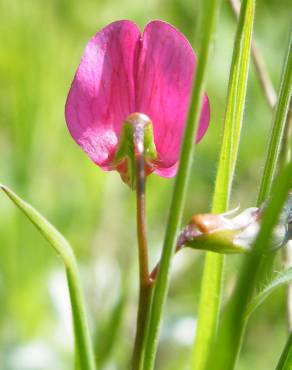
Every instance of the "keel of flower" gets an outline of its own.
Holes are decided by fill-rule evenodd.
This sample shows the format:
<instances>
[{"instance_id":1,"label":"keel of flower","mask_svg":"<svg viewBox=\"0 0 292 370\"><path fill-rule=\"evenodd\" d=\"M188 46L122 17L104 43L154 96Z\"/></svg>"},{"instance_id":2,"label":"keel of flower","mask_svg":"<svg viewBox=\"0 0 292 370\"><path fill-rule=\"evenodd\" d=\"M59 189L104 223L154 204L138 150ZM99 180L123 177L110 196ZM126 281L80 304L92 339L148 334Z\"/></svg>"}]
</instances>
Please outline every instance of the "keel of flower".
<instances>
[{"instance_id":1,"label":"keel of flower","mask_svg":"<svg viewBox=\"0 0 292 370\"><path fill-rule=\"evenodd\" d=\"M123 181L130 186L130 188L135 189L136 183L136 162L138 156L143 156L145 167L145 175L147 175L154 171L155 167L155 161L157 158L156 148L154 143L152 122L145 114L137 113L133 113L124 122L118 144L117 152L116 152L113 163L113 169L117 169L120 174Z\"/></svg>"}]
</instances>

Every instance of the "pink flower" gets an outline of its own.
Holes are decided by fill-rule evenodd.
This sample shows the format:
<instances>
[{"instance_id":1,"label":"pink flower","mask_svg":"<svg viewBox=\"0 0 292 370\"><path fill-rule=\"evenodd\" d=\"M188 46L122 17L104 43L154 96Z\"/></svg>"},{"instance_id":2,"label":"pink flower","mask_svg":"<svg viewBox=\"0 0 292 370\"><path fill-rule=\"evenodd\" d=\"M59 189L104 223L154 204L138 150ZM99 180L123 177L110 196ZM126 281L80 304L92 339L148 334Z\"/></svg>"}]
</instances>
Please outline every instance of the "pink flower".
<instances>
[{"instance_id":1,"label":"pink flower","mask_svg":"<svg viewBox=\"0 0 292 370\"><path fill-rule=\"evenodd\" d=\"M129 115L136 112L142 113L148 116L153 124L154 138L157 154L156 160L146 166L147 173L153 172L163 177L171 177L175 175L178 163L181 142L187 114L196 62L195 56L191 46L184 36L172 26L162 21L153 21L148 24L142 34L136 25L130 21L125 20L111 23L95 35L89 42L86 47L67 98L65 113L68 129L74 139L96 164L106 171L116 169L120 171L124 170L123 166L118 166L114 163L114 159L122 126ZM208 127L210 116L208 97L204 95L200 121L196 137L197 142L203 137Z\"/></svg>"}]
</instances>

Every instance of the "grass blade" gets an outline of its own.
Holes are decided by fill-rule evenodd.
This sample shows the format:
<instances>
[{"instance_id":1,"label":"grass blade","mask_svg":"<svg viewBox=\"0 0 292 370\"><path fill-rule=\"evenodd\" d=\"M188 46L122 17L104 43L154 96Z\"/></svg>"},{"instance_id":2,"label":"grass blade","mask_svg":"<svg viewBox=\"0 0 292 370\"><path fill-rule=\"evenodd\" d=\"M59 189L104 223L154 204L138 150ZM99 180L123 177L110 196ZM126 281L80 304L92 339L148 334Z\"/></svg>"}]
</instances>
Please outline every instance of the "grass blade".
<instances>
[{"instance_id":1,"label":"grass blade","mask_svg":"<svg viewBox=\"0 0 292 370\"><path fill-rule=\"evenodd\" d=\"M277 96L273 84L267 70L267 68L261 54L258 49L256 44L254 40L252 40L251 47L251 53L256 72L261 86L264 94L269 105L272 110L276 104ZM238 0L229 0L230 7L231 7L236 19L239 17L240 1Z\"/></svg>"},{"instance_id":2,"label":"grass blade","mask_svg":"<svg viewBox=\"0 0 292 370\"><path fill-rule=\"evenodd\" d=\"M201 25L201 33L202 37L198 57L198 64L194 81L195 88L192 93L191 104L186 125L180 157L180 163L176 179L165 236L160 266L153 293L152 306L148 320L147 333L144 350L145 350L144 363L143 370L149 370L153 369L158 343L158 339L162 318L163 310L165 305L168 289L171 262L175 247L178 231L181 224L182 212L184 205L186 189L190 171L191 162L193 151L193 140L199 116L205 81L207 64L209 60L216 22L219 11L220 0L206 0L203 2L203 15Z\"/></svg>"},{"instance_id":3,"label":"grass blade","mask_svg":"<svg viewBox=\"0 0 292 370\"><path fill-rule=\"evenodd\" d=\"M61 258L65 266L71 304L75 337L75 344L78 362L82 370L95 370L95 364L92 344L90 338L86 317L81 287L76 260L72 248L66 239L36 210L30 205L23 200L10 189L5 186L0 184L0 187L11 200L31 222L55 250Z\"/></svg>"},{"instance_id":4,"label":"grass blade","mask_svg":"<svg viewBox=\"0 0 292 370\"><path fill-rule=\"evenodd\" d=\"M281 79L279 97L276 108L273 126L269 142L266 160L258 197L258 204L261 204L266 199L269 194L276 171L281 149L285 128L285 124L288 123L287 117L291 98L292 88L292 32L291 30L289 44L284 65Z\"/></svg>"},{"instance_id":5,"label":"grass blade","mask_svg":"<svg viewBox=\"0 0 292 370\"><path fill-rule=\"evenodd\" d=\"M212 212L217 213L221 213L227 210L232 186L240 138L245 100L250 57L250 49L253 25L254 13L254 0L244 0L242 3L235 41L230 74L227 102L224 125L224 133L216 179L214 194L213 199ZM198 314L199 318L197 332L192 359L192 370L202 370L206 368L208 362L208 358L216 334L220 304L224 260L224 256L207 252L203 275Z\"/></svg>"}]
</instances>

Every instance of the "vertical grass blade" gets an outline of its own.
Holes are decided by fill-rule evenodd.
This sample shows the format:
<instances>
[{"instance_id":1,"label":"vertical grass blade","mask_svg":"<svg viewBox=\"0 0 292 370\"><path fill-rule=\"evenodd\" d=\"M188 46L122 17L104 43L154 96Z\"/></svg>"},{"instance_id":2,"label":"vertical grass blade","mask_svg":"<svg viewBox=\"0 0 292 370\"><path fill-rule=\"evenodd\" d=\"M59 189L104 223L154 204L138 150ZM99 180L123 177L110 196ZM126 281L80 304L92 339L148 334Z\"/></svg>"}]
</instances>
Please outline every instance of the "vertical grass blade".
<instances>
[{"instance_id":1,"label":"vertical grass blade","mask_svg":"<svg viewBox=\"0 0 292 370\"><path fill-rule=\"evenodd\" d=\"M234 46L229 82L227 102L224 125L224 132L215 185L212 208L212 212L219 213L226 211L228 207L236 163L243 117L249 66L250 58L250 51L254 14L254 0L243 0L241 7L240 14ZM224 260L224 256L208 252L206 257L201 288L198 317L199 317L196 337L192 359L192 370L205 370L216 333L220 306L220 301Z\"/></svg>"},{"instance_id":2,"label":"vertical grass blade","mask_svg":"<svg viewBox=\"0 0 292 370\"><path fill-rule=\"evenodd\" d=\"M289 336L283 351L278 364L276 368L276 370L291 370L292 368L292 332L290 332Z\"/></svg>"},{"instance_id":3,"label":"vertical grass blade","mask_svg":"<svg viewBox=\"0 0 292 370\"><path fill-rule=\"evenodd\" d=\"M276 171L285 129L285 124L289 124L287 118L291 98L292 86L292 30L290 33L290 38L287 52L281 77L279 97L277 103L271 135L269 141L267 155L266 159L261 183L258 198L258 203L259 205L266 199L269 194Z\"/></svg>"},{"instance_id":4,"label":"vertical grass blade","mask_svg":"<svg viewBox=\"0 0 292 370\"><path fill-rule=\"evenodd\" d=\"M75 346L79 367L83 370L95 370L95 365L93 349L89 333L83 299L81 286L79 278L77 264L72 248L66 239L37 211L8 188L0 184L0 187L4 192L31 222L40 232L49 243L55 250L61 258L65 266L71 304L73 322L75 337Z\"/></svg>"},{"instance_id":5,"label":"vertical grass blade","mask_svg":"<svg viewBox=\"0 0 292 370\"><path fill-rule=\"evenodd\" d=\"M269 106L273 109L276 103L277 97L274 87L261 54L257 47L257 46L254 40L252 40L251 45L251 53L256 72L261 86L267 102ZM239 17L240 1L238 0L229 0L230 7L231 7L236 19Z\"/></svg>"},{"instance_id":6,"label":"vertical grass blade","mask_svg":"<svg viewBox=\"0 0 292 370\"><path fill-rule=\"evenodd\" d=\"M191 162L193 151L193 145L197 123L199 119L201 103L204 89L207 65L210 55L212 42L214 37L215 30L215 26L219 11L220 0L205 0L203 3L203 13L201 25L201 43L198 55L198 64L194 81L194 85L188 117L184 135L180 158L180 162L173 193L165 236L160 266L154 289L152 301L152 307L148 319L147 332L144 350L144 370L152 370L154 366L155 357L157 349L159 333L168 290L171 262L176 242L178 231L181 224L182 212L184 205L186 189L190 171Z\"/></svg>"}]
</instances>

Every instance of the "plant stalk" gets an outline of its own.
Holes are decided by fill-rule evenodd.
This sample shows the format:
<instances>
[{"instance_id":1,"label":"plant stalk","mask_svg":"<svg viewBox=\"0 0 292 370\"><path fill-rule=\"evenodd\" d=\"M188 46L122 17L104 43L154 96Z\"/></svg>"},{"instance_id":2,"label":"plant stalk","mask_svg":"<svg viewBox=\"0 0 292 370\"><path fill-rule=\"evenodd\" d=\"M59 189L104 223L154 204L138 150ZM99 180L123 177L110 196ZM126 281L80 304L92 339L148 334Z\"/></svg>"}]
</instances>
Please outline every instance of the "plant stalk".
<instances>
[{"instance_id":1,"label":"plant stalk","mask_svg":"<svg viewBox=\"0 0 292 370\"><path fill-rule=\"evenodd\" d=\"M143 344L145 332L146 321L149 309L151 295L152 281L149 277L148 258L148 251L146 231L145 212L145 183L144 154L143 151L137 154L136 159L136 191L137 223L137 236L138 242L139 264L139 298L135 339L132 363L133 370L139 370L141 367L143 348Z\"/></svg>"}]
</instances>

